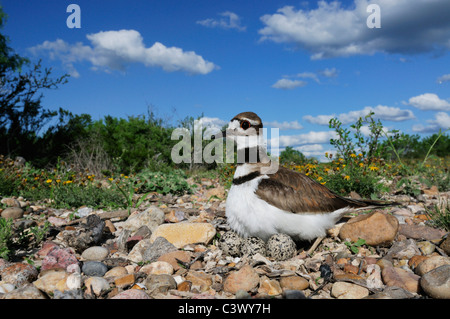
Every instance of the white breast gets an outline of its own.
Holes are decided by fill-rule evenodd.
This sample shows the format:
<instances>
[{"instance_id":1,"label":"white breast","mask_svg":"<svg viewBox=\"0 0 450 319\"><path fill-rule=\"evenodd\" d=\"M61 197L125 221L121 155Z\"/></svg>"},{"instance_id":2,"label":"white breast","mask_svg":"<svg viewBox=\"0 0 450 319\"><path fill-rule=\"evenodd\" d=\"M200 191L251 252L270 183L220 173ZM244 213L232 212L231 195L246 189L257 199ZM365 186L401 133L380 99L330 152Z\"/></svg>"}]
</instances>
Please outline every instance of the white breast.
<instances>
[{"instance_id":1,"label":"white breast","mask_svg":"<svg viewBox=\"0 0 450 319\"><path fill-rule=\"evenodd\" d=\"M326 235L326 230L332 227L347 209L347 208L340 209L332 213L324 214L313 213L309 214L296 214L284 211L267 203L256 195L255 191L260 181L269 176L265 175L239 185L232 185L228 194L226 205L226 214L228 222L231 228L243 237L254 236L266 240L275 233L285 233L298 240L312 240L315 238ZM237 171L236 174L241 173Z\"/></svg>"}]
</instances>

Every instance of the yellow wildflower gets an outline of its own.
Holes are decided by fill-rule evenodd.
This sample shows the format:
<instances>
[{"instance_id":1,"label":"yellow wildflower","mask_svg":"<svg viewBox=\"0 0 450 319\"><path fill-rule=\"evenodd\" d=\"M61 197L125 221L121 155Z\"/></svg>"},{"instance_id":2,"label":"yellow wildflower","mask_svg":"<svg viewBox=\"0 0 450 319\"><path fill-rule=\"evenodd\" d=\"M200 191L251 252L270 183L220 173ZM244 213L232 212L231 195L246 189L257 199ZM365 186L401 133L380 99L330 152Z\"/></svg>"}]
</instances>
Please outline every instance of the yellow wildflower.
<instances>
[{"instance_id":1,"label":"yellow wildflower","mask_svg":"<svg viewBox=\"0 0 450 319\"><path fill-rule=\"evenodd\" d=\"M352 157L353 158L357 157L356 156L356 154L353 153L349 155Z\"/></svg>"},{"instance_id":2,"label":"yellow wildflower","mask_svg":"<svg viewBox=\"0 0 450 319\"><path fill-rule=\"evenodd\" d=\"M350 177L351 176L348 175L344 176L344 179L348 181L349 179L350 181Z\"/></svg>"},{"instance_id":3,"label":"yellow wildflower","mask_svg":"<svg viewBox=\"0 0 450 319\"><path fill-rule=\"evenodd\" d=\"M364 163L360 162L362 163L359 163L359 166L362 167L364 166Z\"/></svg>"},{"instance_id":4,"label":"yellow wildflower","mask_svg":"<svg viewBox=\"0 0 450 319\"><path fill-rule=\"evenodd\" d=\"M53 181L51 179L47 179L46 182L47 183L51 183Z\"/></svg>"},{"instance_id":5,"label":"yellow wildflower","mask_svg":"<svg viewBox=\"0 0 450 319\"><path fill-rule=\"evenodd\" d=\"M108 178L109 181L113 181L113 178Z\"/></svg>"},{"instance_id":6,"label":"yellow wildflower","mask_svg":"<svg viewBox=\"0 0 450 319\"><path fill-rule=\"evenodd\" d=\"M369 166L369 168L371 171L375 171L379 169L378 167L374 166Z\"/></svg>"},{"instance_id":7,"label":"yellow wildflower","mask_svg":"<svg viewBox=\"0 0 450 319\"><path fill-rule=\"evenodd\" d=\"M59 183L62 181L59 179L57 179L56 182Z\"/></svg>"}]
</instances>

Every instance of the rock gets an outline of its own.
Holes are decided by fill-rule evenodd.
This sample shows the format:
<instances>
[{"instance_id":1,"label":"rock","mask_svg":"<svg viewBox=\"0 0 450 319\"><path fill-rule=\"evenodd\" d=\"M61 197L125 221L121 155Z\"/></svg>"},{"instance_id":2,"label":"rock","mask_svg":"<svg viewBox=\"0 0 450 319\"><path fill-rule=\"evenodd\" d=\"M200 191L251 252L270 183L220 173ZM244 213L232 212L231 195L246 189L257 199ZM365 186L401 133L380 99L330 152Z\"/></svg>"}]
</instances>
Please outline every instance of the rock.
<instances>
[{"instance_id":1,"label":"rock","mask_svg":"<svg viewBox=\"0 0 450 319\"><path fill-rule=\"evenodd\" d=\"M420 263L429 258L428 256L416 255L412 257L411 257L408 262L408 266L414 271Z\"/></svg>"},{"instance_id":2,"label":"rock","mask_svg":"<svg viewBox=\"0 0 450 319\"><path fill-rule=\"evenodd\" d=\"M156 275L163 274L172 275L174 271L174 270L173 266L169 263L165 261L157 261L143 266L139 271L144 273L148 275Z\"/></svg>"},{"instance_id":3,"label":"rock","mask_svg":"<svg viewBox=\"0 0 450 319\"><path fill-rule=\"evenodd\" d=\"M180 222L182 223L168 224L163 224L158 227L152 234L150 238L152 243L158 237L164 237L177 248L181 248L189 244L199 243L208 244L212 240L216 233L215 227L208 223L200 223Z\"/></svg>"},{"instance_id":4,"label":"rock","mask_svg":"<svg viewBox=\"0 0 450 319\"><path fill-rule=\"evenodd\" d=\"M107 271L103 277L106 278L115 277L119 277L128 274L128 273L125 267L119 266L117 266Z\"/></svg>"},{"instance_id":5,"label":"rock","mask_svg":"<svg viewBox=\"0 0 450 319\"><path fill-rule=\"evenodd\" d=\"M97 261L101 261L105 259L108 255L110 251L106 248L99 246L93 246L89 248L85 250L84 250L81 256L83 258L86 260Z\"/></svg>"},{"instance_id":6,"label":"rock","mask_svg":"<svg viewBox=\"0 0 450 319\"><path fill-rule=\"evenodd\" d=\"M105 226L105 222L98 216L94 214L90 214L92 215L87 216L85 225L84 223L80 224L80 227L74 230L67 230L63 231L61 235L63 241L67 243L67 245L73 249L78 252L82 252L86 249L97 244L100 240L103 234L103 230Z\"/></svg>"},{"instance_id":7,"label":"rock","mask_svg":"<svg viewBox=\"0 0 450 319\"><path fill-rule=\"evenodd\" d=\"M283 261L291 258L295 255L297 251L295 242L293 241L291 237L285 234L275 234L269 238L266 244L267 255L273 258L278 261Z\"/></svg>"},{"instance_id":8,"label":"rock","mask_svg":"<svg viewBox=\"0 0 450 319\"><path fill-rule=\"evenodd\" d=\"M9 218L16 219L22 218L23 214L24 214L24 210L19 207L8 207L1 212L1 217L5 218L5 219Z\"/></svg>"},{"instance_id":9,"label":"rock","mask_svg":"<svg viewBox=\"0 0 450 319\"><path fill-rule=\"evenodd\" d=\"M12 284L4 283L6 284L0 284L0 293L7 293L15 289L15 286Z\"/></svg>"},{"instance_id":10,"label":"rock","mask_svg":"<svg viewBox=\"0 0 450 319\"><path fill-rule=\"evenodd\" d=\"M235 295L235 298L238 299L251 299L251 296L247 291L243 290L238 290Z\"/></svg>"},{"instance_id":11,"label":"rock","mask_svg":"<svg viewBox=\"0 0 450 319\"><path fill-rule=\"evenodd\" d=\"M151 243L151 239L141 241L141 242L146 241L148 241L148 245L145 249L142 256L142 260L146 262L153 262L158 260L158 258L167 253L178 250L178 249L165 238L163 237L158 237ZM141 243L138 243L135 247L139 245Z\"/></svg>"},{"instance_id":12,"label":"rock","mask_svg":"<svg viewBox=\"0 0 450 319\"><path fill-rule=\"evenodd\" d=\"M432 185L434 186L430 186L432 187L428 189L424 189L422 190L423 194L430 196L432 196L439 195L439 191L437 186L436 185Z\"/></svg>"},{"instance_id":13,"label":"rock","mask_svg":"<svg viewBox=\"0 0 450 319\"><path fill-rule=\"evenodd\" d=\"M363 299L409 299L414 297L415 295L408 291L402 288L394 286L390 287L388 287L382 291L366 297Z\"/></svg>"},{"instance_id":14,"label":"rock","mask_svg":"<svg viewBox=\"0 0 450 319\"><path fill-rule=\"evenodd\" d=\"M131 260L132 262L139 263L144 261L143 259L143 255L145 251L151 244L150 239L144 239L137 243L128 254L127 259Z\"/></svg>"},{"instance_id":15,"label":"rock","mask_svg":"<svg viewBox=\"0 0 450 319\"><path fill-rule=\"evenodd\" d=\"M5 294L4 293L3 299L48 299L48 298L42 291L37 288L32 284L27 284L23 286L13 290Z\"/></svg>"},{"instance_id":16,"label":"rock","mask_svg":"<svg viewBox=\"0 0 450 319\"><path fill-rule=\"evenodd\" d=\"M219 243L219 247L223 252L224 254L232 256L240 256L241 254L241 250L243 242L243 240L238 234L233 231L228 231L223 234L220 238Z\"/></svg>"},{"instance_id":17,"label":"rock","mask_svg":"<svg viewBox=\"0 0 450 319\"><path fill-rule=\"evenodd\" d=\"M402 224L399 228L399 234L406 236L404 237L420 240L426 240L430 241L437 240L441 239L446 233L445 231L427 226L421 225L416 225Z\"/></svg>"},{"instance_id":18,"label":"rock","mask_svg":"<svg viewBox=\"0 0 450 319\"><path fill-rule=\"evenodd\" d=\"M424 256L425 255L429 255L434 252L436 246L432 243L428 241L422 241L417 243L418 248L420 249Z\"/></svg>"},{"instance_id":19,"label":"rock","mask_svg":"<svg viewBox=\"0 0 450 319\"><path fill-rule=\"evenodd\" d=\"M82 272L87 276L94 276L103 277L108 270L108 268L104 263L96 261L86 261L88 262L84 262L82 268Z\"/></svg>"},{"instance_id":20,"label":"rock","mask_svg":"<svg viewBox=\"0 0 450 319\"><path fill-rule=\"evenodd\" d=\"M425 293L431 297L437 299L450 299L450 265L443 265L432 270L423 275L420 281L420 284Z\"/></svg>"},{"instance_id":21,"label":"rock","mask_svg":"<svg viewBox=\"0 0 450 319\"><path fill-rule=\"evenodd\" d=\"M361 299L369 295L369 291L368 289L355 284L350 283L346 282L335 282L332 287L331 291L331 295L337 298L338 299Z\"/></svg>"},{"instance_id":22,"label":"rock","mask_svg":"<svg viewBox=\"0 0 450 319\"><path fill-rule=\"evenodd\" d=\"M111 287L110 286L107 280L101 277L97 276L94 276L87 278L84 283L86 287L86 292L87 294L91 294L100 295L103 291L107 290Z\"/></svg>"},{"instance_id":23,"label":"rock","mask_svg":"<svg viewBox=\"0 0 450 319\"><path fill-rule=\"evenodd\" d=\"M37 269L33 266L29 264L21 263L13 263L6 267L1 270L0 273L3 283L7 283L15 285L17 287L19 287L34 280L38 277L38 273Z\"/></svg>"},{"instance_id":24,"label":"rock","mask_svg":"<svg viewBox=\"0 0 450 319\"><path fill-rule=\"evenodd\" d=\"M280 287L284 290L303 290L308 288L309 286L309 282L305 278L298 276L287 276L285 277L281 277L280 280Z\"/></svg>"},{"instance_id":25,"label":"rock","mask_svg":"<svg viewBox=\"0 0 450 319\"><path fill-rule=\"evenodd\" d=\"M122 227L129 230L133 232L137 231L141 226L147 226L152 232L160 225L164 223L165 216L162 210L155 206L152 206L142 212L136 212L130 215Z\"/></svg>"},{"instance_id":26,"label":"rock","mask_svg":"<svg viewBox=\"0 0 450 319\"><path fill-rule=\"evenodd\" d=\"M428 258L427 258L416 267L415 271L419 276L423 276L424 275L430 271L441 266L448 265L450 265L450 257L438 256L432 256Z\"/></svg>"},{"instance_id":27,"label":"rock","mask_svg":"<svg viewBox=\"0 0 450 319\"><path fill-rule=\"evenodd\" d=\"M186 219L185 214L183 211L179 210L171 210L169 213L165 214L165 221L173 223L177 223L182 221Z\"/></svg>"},{"instance_id":28,"label":"rock","mask_svg":"<svg viewBox=\"0 0 450 319\"><path fill-rule=\"evenodd\" d=\"M266 294L270 296L276 296L281 294L282 290L280 284L277 280L271 279L270 279L266 276L262 276L260 279L258 293L262 294Z\"/></svg>"},{"instance_id":29,"label":"rock","mask_svg":"<svg viewBox=\"0 0 450 319\"><path fill-rule=\"evenodd\" d=\"M67 267L72 264L78 264L78 261L72 250L69 248L60 248L59 246L55 246L49 250L44 258L42 262L42 270L57 269L62 269L66 270Z\"/></svg>"},{"instance_id":30,"label":"rock","mask_svg":"<svg viewBox=\"0 0 450 319\"><path fill-rule=\"evenodd\" d=\"M415 241L411 239L406 239L406 240L395 242L393 244L384 258L390 260L392 260L392 258L399 259L409 259L416 255L420 255L421 253Z\"/></svg>"},{"instance_id":31,"label":"rock","mask_svg":"<svg viewBox=\"0 0 450 319\"><path fill-rule=\"evenodd\" d=\"M20 203L17 199L13 198L3 198L0 202L5 205L11 207L21 207Z\"/></svg>"},{"instance_id":32,"label":"rock","mask_svg":"<svg viewBox=\"0 0 450 319\"><path fill-rule=\"evenodd\" d=\"M225 199L225 190L223 186L218 186L220 187L208 189L204 194L205 198L209 200L212 197L216 197L220 199Z\"/></svg>"},{"instance_id":33,"label":"rock","mask_svg":"<svg viewBox=\"0 0 450 319\"><path fill-rule=\"evenodd\" d=\"M61 270L51 270L44 273L46 274L39 276L41 277L32 283L37 287L35 288L37 288L43 291L48 294L53 292L55 289L61 290L61 287L64 287L68 275L65 271Z\"/></svg>"},{"instance_id":34,"label":"rock","mask_svg":"<svg viewBox=\"0 0 450 319\"><path fill-rule=\"evenodd\" d=\"M185 278L192 283L192 286L199 286L200 290L200 292L204 292L209 290L213 282L212 279L211 275L207 274L203 272L199 271L190 270L187 274Z\"/></svg>"},{"instance_id":35,"label":"rock","mask_svg":"<svg viewBox=\"0 0 450 319\"><path fill-rule=\"evenodd\" d=\"M179 260L182 262L186 263L190 262L191 257L191 253L187 251L186 251L176 250L178 251L173 251L165 254L159 257L158 260L159 261L167 262L168 263L173 267L174 271L176 271L181 268L181 267L178 261Z\"/></svg>"},{"instance_id":36,"label":"rock","mask_svg":"<svg viewBox=\"0 0 450 319\"><path fill-rule=\"evenodd\" d=\"M54 290L53 299L84 299L82 290L80 289L74 289L72 290L66 290L62 292L58 290Z\"/></svg>"},{"instance_id":37,"label":"rock","mask_svg":"<svg viewBox=\"0 0 450 319\"><path fill-rule=\"evenodd\" d=\"M42 248L37 252L37 255L42 258L44 258L53 248L58 247L59 249L59 247L55 242L49 241L47 241L42 244Z\"/></svg>"},{"instance_id":38,"label":"rock","mask_svg":"<svg viewBox=\"0 0 450 319\"><path fill-rule=\"evenodd\" d=\"M67 223L66 219L53 216L51 216L48 218L48 222L54 226L60 227L66 225L67 225Z\"/></svg>"},{"instance_id":39,"label":"rock","mask_svg":"<svg viewBox=\"0 0 450 319\"><path fill-rule=\"evenodd\" d=\"M126 274L115 279L114 282L117 288L122 288L133 285L135 282L135 275L133 274Z\"/></svg>"},{"instance_id":40,"label":"rock","mask_svg":"<svg viewBox=\"0 0 450 319\"><path fill-rule=\"evenodd\" d=\"M256 287L259 283L259 277L253 268L249 265L244 265L240 270L231 272L225 280L224 283L224 290L231 293L235 294L239 290L249 291Z\"/></svg>"},{"instance_id":41,"label":"rock","mask_svg":"<svg viewBox=\"0 0 450 319\"><path fill-rule=\"evenodd\" d=\"M261 239L257 237L248 237L244 239L242 246L242 254L250 256L252 256L258 253L264 256L266 255L266 246L265 242Z\"/></svg>"},{"instance_id":42,"label":"rock","mask_svg":"<svg viewBox=\"0 0 450 319\"><path fill-rule=\"evenodd\" d=\"M307 299L307 298L303 292L299 290L284 290L282 294L284 299Z\"/></svg>"},{"instance_id":43,"label":"rock","mask_svg":"<svg viewBox=\"0 0 450 319\"><path fill-rule=\"evenodd\" d=\"M450 236L447 236L445 240L441 243L440 248L444 250L444 252L448 255L450 255Z\"/></svg>"},{"instance_id":44,"label":"rock","mask_svg":"<svg viewBox=\"0 0 450 319\"><path fill-rule=\"evenodd\" d=\"M420 277L411 272L405 270L401 268L393 267L387 267L382 270L382 278L385 284L390 287L393 286L399 287L409 291L413 293L417 293L419 289L419 281Z\"/></svg>"},{"instance_id":45,"label":"rock","mask_svg":"<svg viewBox=\"0 0 450 319\"><path fill-rule=\"evenodd\" d=\"M111 298L112 299L150 299L150 298L143 290L135 289L128 289L130 290L126 290L118 294Z\"/></svg>"},{"instance_id":46,"label":"rock","mask_svg":"<svg viewBox=\"0 0 450 319\"><path fill-rule=\"evenodd\" d=\"M380 245L384 245L392 243L396 236L399 226L398 220L394 216L376 211L368 214L358 216L351 219L340 229L339 236L342 240L348 239L353 242L355 242L360 238L364 239L367 245L375 246Z\"/></svg>"},{"instance_id":47,"label":"rock","mask_svg":"<svg viewBox=\"0 0 450 319\"><path fill-rule=\"evenodd\" d=\"M144 283L147 288L150 295L152 295L160 293L165 294L167 293L169 289L174 289L178 288L176 282L172 276L163 274L161 275L152 275L148 276Z\"/></svg>"},{"instance_id":48,"label":"rock","mask_svg":"<svg viewBox=\"0 0 450 319\"><path fill-rule=\"evenodd\" d=\"M366 272L369 276L366 279L367 288L372 289L382 289L385 287L384 286L381 275L381 269L379 265L373 264L371 264L367 266Z\"/></svg>"},{"instance_id":49,"label":"rock","mask_svg":"<svg viewBox=\"0 0 450 319\"><path fill-rule=\"evenodd\" d=\"M89 207L81 207L83 208L79 208L75 214L76 217L81 218L82 218L86 217L92 213L93 209Z\"/></svg>"},{"instance_id":50,"label":"rock","mask_svg":"<svg viewBox=\"0 0 450 319\"><path fill-rule=\"evenodd\" d=\"M68 276L66 279L66 283L65 283L69 291L70 290L81 289L81 275L78 273L73 273L69 275Z\"/></svg>"}]
</instances>

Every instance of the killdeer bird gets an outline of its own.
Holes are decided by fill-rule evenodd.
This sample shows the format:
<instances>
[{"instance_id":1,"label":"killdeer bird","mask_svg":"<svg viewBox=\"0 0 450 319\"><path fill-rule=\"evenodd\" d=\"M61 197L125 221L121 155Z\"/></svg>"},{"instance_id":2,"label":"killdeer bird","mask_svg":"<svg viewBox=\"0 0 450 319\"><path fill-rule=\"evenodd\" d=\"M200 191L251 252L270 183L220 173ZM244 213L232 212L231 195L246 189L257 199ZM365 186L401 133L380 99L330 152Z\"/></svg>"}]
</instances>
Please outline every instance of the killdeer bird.
<instances>
[{"instance_id":1,"label":"killdeer bird","mask_svg":"<svg viewBox=\"0 0 450 319\"><path fill-rule=\"evenodd\" d=\"M280 166L271 170L272 162L266 152L263 139L262 129L263 125L259 116L252 112L244 112L235 116L230 122L226 130L215 136L233 139L237 143L238 162L226 203L226 214L229 225L236 232L243 237L256 236L266 241L271 236L277 233L283 233L289 235L295 240L312 240L326 235L326 230L332 227L345 213L358 208L368 208L372 206L386 206L387 204L369 200L356 200L343 197L333 192L323 185L303 174Z\"/></svg>"}]
</instances>

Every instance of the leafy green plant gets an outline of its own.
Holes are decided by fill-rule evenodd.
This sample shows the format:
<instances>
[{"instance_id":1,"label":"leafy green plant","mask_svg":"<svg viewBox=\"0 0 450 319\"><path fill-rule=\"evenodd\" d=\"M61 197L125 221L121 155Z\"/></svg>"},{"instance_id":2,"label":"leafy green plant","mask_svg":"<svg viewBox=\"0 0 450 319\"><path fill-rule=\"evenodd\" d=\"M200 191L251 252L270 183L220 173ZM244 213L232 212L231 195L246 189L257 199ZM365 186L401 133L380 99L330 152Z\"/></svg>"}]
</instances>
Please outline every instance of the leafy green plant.
<instances>
[{"instance_id":1,"label":"leafy green plant","mask_svg":"<svg viewBox=\"0 0 450 319\"><path fill-rule=\"evenodd\" d=\"M446 203L441 205L435 204L432 209L426 207L426 211L427 217L428 215L430 219L429 223L433 226L444 229L447 231L450 231L450 201L447 200Z\"/></svg>"},{"instance_id":2,"label":"leafy green plant","mask_svg":"<svg viewBox=\"0 0 450 319\"><path fill-rule=\"evenodd\" d=\"M356 254L359 252L359 248L366 244L366 240L359 238L356 242L352 243L353 242L345 241L344 243L350 250L351 251L355 254Z\"/></svg>"},{"instance_id":3,"label":"leafy green plant","mask_svg":"<svg viewBox=\"0 0 450 319\"><path fill-rule=\"evenodd\" d=\"M11 218L7 219L3 218L0 217L0 258L7 259L10 253L12 241L11 238L13 231L12 227L13 225L13 221Z\"/></svg>"}]
</instances>

